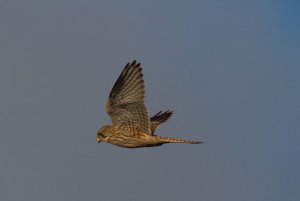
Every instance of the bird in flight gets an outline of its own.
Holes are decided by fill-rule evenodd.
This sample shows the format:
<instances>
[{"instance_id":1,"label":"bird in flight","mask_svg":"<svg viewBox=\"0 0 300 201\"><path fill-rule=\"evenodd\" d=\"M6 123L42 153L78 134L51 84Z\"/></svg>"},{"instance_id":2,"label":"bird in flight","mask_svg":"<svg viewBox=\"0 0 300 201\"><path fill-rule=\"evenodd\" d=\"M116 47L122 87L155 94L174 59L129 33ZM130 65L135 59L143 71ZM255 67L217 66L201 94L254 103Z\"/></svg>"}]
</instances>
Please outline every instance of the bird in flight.
<instances>
[{"instance_id":1,"label":"bird in flight","mask_svg":"<svg viewBox=\"0 0 300 201\"><path fill-rule=\"evenodd\" d=\"M144 100L145 94L144 83L141 65L134 60L132 63L128 63L120 74L111 91L106 106L106 110L112 121L112 125L106 125L101 127L97 133L96 139L98 143L103 141L120 147L129 148L150 147L159 146L166 143L183 143L198 144L203 142L159 136L154 134L159 125L169 119L173 113L172 111L160 112L150 118L149 118L146 106L145 107Z\"/></svg>"}]
</instances>

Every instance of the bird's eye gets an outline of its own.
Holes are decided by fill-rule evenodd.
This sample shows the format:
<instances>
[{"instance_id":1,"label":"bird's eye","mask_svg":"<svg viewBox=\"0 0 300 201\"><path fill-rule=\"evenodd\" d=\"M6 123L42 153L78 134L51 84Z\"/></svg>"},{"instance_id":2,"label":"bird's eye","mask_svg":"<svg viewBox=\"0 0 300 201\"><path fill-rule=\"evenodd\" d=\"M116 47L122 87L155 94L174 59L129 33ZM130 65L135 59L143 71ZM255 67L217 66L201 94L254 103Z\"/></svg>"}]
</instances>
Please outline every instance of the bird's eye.
<instances>
[{"instance_id":1,"label":"bird's eye","mask_svg":"<svg viewBox=\"0 0 300 201\"><path fill-rule=\"evenodd\" d=\"M106 138L108 136L104 133L99 134L102 136L100 137Z\"/></svg>"}]
</instances>

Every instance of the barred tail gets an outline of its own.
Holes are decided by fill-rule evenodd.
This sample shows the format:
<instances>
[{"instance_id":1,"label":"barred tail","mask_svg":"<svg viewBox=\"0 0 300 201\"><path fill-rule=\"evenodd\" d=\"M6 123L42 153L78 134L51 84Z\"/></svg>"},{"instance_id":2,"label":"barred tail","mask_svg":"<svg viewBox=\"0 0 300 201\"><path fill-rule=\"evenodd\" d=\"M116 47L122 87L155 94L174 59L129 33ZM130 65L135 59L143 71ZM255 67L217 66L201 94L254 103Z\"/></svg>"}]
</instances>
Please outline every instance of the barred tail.
<instances>
[{"instance_id":1,"label":"barred tail","mask_svg":"<svg viewBox=\"0 0 300 201\"><path fill-rule=\"evenodd\" d=\"M196 141L188 140L175 138L165 137L159 136L155 136L160 142L165 143L184 143L195 144L199 144L204 142Z\"/></svg>"}]
</instances>

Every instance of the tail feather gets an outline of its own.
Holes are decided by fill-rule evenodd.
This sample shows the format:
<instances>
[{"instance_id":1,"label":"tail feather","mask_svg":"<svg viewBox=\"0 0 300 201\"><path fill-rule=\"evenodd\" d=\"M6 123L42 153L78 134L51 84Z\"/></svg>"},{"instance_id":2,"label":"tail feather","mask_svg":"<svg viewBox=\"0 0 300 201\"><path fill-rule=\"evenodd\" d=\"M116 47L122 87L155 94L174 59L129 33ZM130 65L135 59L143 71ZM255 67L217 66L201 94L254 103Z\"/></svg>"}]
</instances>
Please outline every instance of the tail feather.
<instances>
[{"instance_id":1,"label":"tail feather","mask_svg":"<svg viewBox=\"0 0 300 201\"><path fill-rule=\"evenodd\" d=\"M163 143L183 143L196 144L200 144L204 142L198 141L188 140L176 138L164 137L160 136L156 136L159 141Z\"/></svg>"}]
</instances>

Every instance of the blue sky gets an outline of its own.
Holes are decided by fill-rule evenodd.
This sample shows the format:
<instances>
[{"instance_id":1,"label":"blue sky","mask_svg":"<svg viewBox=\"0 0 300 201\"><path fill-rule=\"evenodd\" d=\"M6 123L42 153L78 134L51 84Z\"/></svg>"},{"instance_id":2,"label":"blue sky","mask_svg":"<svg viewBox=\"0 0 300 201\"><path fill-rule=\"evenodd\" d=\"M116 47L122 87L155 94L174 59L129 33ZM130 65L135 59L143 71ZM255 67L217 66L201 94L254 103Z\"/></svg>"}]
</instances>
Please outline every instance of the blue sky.
<instances>
[{"instance_id":1,"label":"blue sky","mask_svg":"<svg viewBox=\"0 0 300 201\"><path fill-rule=\"evenodd\" d=\"M148 1L122 1L66 0L60 1L15 0L0 2L0 89L1 93L0 116L0 200L74 200L146 200L203 200L210 201L221 200L266 201L299 200L300 172L299 145L300 94L299 90L300 82L300 30L299 25L300 5L299 1ZM103 143L98 144L95 139L98 128L111 122L105 111L107 96L124 65L135 59L142 63L146 89L146 103L150 114L169 109L174 111L174 116L158 130L158 134L165 136L201 140L206 143L199 145L168 144L161 147L129 150Z\"/></svg>"}]
</instances>

